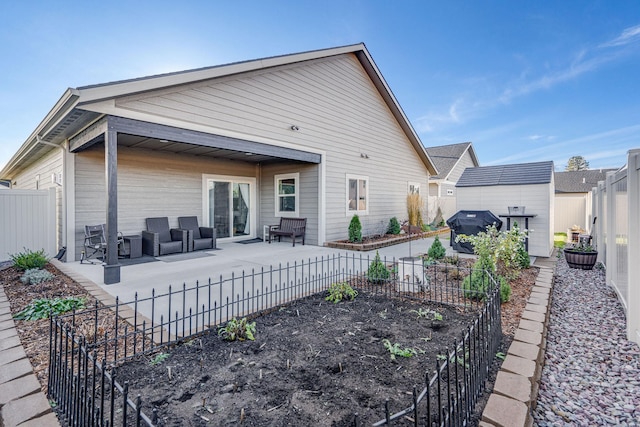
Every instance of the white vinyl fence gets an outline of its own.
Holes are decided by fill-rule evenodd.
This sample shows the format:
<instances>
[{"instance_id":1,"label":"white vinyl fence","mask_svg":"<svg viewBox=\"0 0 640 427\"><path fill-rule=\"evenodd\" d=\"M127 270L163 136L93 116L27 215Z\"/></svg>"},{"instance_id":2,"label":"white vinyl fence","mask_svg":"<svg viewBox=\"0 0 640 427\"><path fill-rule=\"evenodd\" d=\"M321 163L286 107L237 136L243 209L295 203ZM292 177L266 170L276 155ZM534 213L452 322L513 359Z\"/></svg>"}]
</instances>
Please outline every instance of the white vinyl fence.
<instances>
[{"instance_id":1,"label":"white vinyl fence","mask_svg":"<svg viewBox=\"0 0 640 427\"><path fill-rule=\"evenodd\" d=\"M22 252L26 249L36 251L43 249L48 256L52 257L56 255L56 191L54 187L47 190L0 190L0 262L10 260L10 255Z\"/></svg>"},{"instance_id":2,"label":"white vinyl fence","mask_svg":"<svg viewBox=\"0 0 640 427\"><path fill-rule=\"evenodd\" d=\"M592 191L593 197L593 215L597 217L595 236L599 259L606 265L606 283L615 289L627 315L627 336L629 340L640 343L640 261L640 202L640 149L629 150L627 165L616 172L609 172L605 181L601 181Z\"/></svg>"}]
</instances>

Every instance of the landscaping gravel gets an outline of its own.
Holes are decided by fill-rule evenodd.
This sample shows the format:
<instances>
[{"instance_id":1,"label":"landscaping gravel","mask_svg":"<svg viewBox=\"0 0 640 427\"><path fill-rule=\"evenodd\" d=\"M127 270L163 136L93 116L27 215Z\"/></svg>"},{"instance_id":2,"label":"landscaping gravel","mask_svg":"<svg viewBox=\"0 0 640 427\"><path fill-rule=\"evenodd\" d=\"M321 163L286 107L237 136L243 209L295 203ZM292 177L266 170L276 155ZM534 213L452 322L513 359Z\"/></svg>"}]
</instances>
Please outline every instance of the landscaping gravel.
<instances>
[{"instance_id":1,"label":"landscaping gravel","mask_svg":"<svg viewBox=\"0 0 640 427\"><path fill-rule=\"evenodd\" d=\"M640 426L640 347L626 339L626 321L623 309L614 290L605 284L605 271L600 269L588 270L569 269L563 258L558 261L548 333L546 353L536 408L533 412L534 422L536 426L561 426L565 425L594 426L605 425Z\"/></svg>"}]
</instances>

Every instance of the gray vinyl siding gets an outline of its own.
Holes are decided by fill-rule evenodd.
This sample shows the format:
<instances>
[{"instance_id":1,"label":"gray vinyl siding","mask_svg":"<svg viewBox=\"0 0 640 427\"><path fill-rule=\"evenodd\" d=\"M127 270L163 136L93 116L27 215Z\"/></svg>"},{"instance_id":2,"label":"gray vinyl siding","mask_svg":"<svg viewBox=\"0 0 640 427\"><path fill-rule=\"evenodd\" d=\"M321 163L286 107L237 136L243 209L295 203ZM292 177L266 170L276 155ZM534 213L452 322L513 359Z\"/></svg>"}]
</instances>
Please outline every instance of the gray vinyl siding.
<instances>
[{"instance_id":1,"label":"gray vinyl siding","mask_svg":"<svg viewBox=\"0 0 640 427\"><path fill-rule=\"evenodd\" d=\"M240 176L257 178L255 165L242 162L224 161L202 157L119 147L118 152L118 230L124 234L138 234L146 228L145 217L168 216L170 227L177 227L177 217L195 215L204 226L202 184L203 174ZM75 163L76 215L75 231L76 241L76 259L79 259L82 247L85 225L105 223L106 201L104 163L104 146L100 144L77 154Z\"/></svg>"},{"instance_id":2,"label":"gray vinyl siding","mask_svg":"<svg viewBox=\"0 0 640 427\"><path fill-rule=\"evenodd\" d=\"M11 181L17 183L11 187L17 189L30 189L28 190L39 189L41 190L56 187L56 230L57 248L62 247L64 242L63 233L63 221L62 217L63 213L62 191L62 187L54 183L52 179L52 174L57 174L62 173L63 167L63 156L61 149L53 149L15 176ZM36 185L36 175L40 175L39 185ZM48 254L52 256L56 254Z\"/></svg>"},{"instance_id":3,"label":"gray vinyl siding","mask_svg":"<svg viewBox=\"0 0 640 427\"><path fill-rule=\"evenodd\" d=\"M447 179L449 181L456 183L464 171L468 167L475 167L473 160L468 150L461 157L458 162L451 171Z\"/></svg>"},{"instance_id":4,"label":"gray vinyl siding","mask_svg":"<svg viewBox=\"0 0 640 427\"><path fill-rule=\"evenodd\" d=\"M553 183L542 185L514 185L467 187L457 187L457 210L489 210L497 216L508 212L508 206L525 206L525 213L538 215L534 218L529 219L529 227L532 231L530 236L529 247L529 255L549 257L553 246ZM517 222L524 229L524 219ZM506 218L502 218L505 223L506 230Z\"/></svg>"},{"instance_id":5,"label":"gray vinyl siding","mask_svg":"<svg viewBox=\"0 0 640 427\"><path fill-rule=\"evenodd\" d=\"M295 164L286 164L282 165L268 165L261 167L259 191L260 195L260 211L261 213L259 225L260 235L261 238L264 225L279 224L279 217L275 217L275 175L295 173L300 173L299 204L299 218L307 218L307 225L305 239L305 244L318 245L318 231L319 219L318 215L319 165Z\"/></svg>"},{"instance_id":6,"label":"gray vinyl siding","mask_svg":"<svg viewBox=\"0 0 640 427\"><path fill-rule=\"evenodd\" d=\"M427 170L376 89L354 56L349 54L301 63L127 97L116 101L114 114L125 117L138 118L152 114L160 122L176 125L181 122L189 126L203 126L210 131L246 139L285 144L302 149L308 148L325 153L326 240L345 239L351 215L347 214L346 174L369 176L370 192L370 210L363 222L370 230L382 228L393 215L403 220L407 217L406 206L407 182L416 182L427 189L428 179ZM293 124L301 129L296 133L290 129Z\"/></svg>"}]
</instances>

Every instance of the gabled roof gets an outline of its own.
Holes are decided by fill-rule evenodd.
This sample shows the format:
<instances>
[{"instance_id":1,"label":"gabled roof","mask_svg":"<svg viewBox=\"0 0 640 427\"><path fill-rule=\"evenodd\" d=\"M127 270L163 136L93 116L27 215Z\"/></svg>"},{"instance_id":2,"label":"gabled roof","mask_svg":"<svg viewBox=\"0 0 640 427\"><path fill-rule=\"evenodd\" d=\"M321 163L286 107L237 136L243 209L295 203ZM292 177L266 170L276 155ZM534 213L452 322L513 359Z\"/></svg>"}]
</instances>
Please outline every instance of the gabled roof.
<instances>
[{"instance_id":1,"label":"gabled roof","mask_svg":"<svg viewBox=\"0 0 640 427\"><path fill-rule=\"evenodd\" d=\"M471 168L466 168L455 187L478 187L482 186L515 185L543 184L552 183L554 166L552 161L518 164L490 166Z\"/></svg>"},{"instance_id":2,"label":"gabled roof","mask_svg":"<svg viewBox=\"0 0 640 427\"><path fill-rule=\"evenodd\" d=\"M605 181L607 172L614 171L617 169L600 169L596 170L589 170L573 171L555 172L555 193L583 193L590 192L593 187L596 187L599 181Z\"/></svg>"},{"instance_id":3,"label":"gabled roof","mask_svg":"<svg viewBox=\"0 0 640 427\"><path fill-rule=\"evenodd\" d=\"M439 174L430 177L430 179L447 179L451 172L461 159L463 155L468 151L475 166L479 166L479 162L476 155L471 142L462 143L439 146L431 147L426 147L426 151L433 162Z\"/></svg>"},{"instance_id":4,"label":"gabled roof","mask_svg":"<svg viewBox=\"0 0 640 427\"><path fill-rule=\"evenodd\" d=\"M67 89L60 99L7 164L0 172L0 177L6 177L52 148L49 144L59 145L69 138L100 118L100 114L83 109L83 105L124 96L227 76L346 54L355 55L426 167L431 175L437 174L437 170L428 155L422 143L363 43L358 44L253 60L146 77Z\"/></svg>"}]
</instances>

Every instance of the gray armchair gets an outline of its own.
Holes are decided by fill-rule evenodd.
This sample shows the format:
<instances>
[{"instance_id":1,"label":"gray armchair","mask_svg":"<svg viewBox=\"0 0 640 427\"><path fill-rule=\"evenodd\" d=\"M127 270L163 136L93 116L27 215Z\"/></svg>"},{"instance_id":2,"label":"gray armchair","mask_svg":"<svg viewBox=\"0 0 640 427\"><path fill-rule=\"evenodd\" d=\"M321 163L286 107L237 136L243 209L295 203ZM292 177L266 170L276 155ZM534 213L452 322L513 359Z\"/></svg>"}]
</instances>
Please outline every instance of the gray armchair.
<instances>
[{"instance_id":1,"label":"gray armchair","mask_svg":"<svg viewBox=\"0 0 640 427\"><path fill-rule=\"evenodd\" d=\"M159 217L155 218L146 218L147 231L142 231L142 245L143 253L152 256L158 256L176 253L186 252L188 240L187 231L180 229L170 229L167 217Z\"/></svg>"},{"instance_id":2,"label":"gray armchair","mask_svg":"<svg viewBox=\"0 0 640 427\"><path fill-rule=\"evenodd\" d=\"M190 216L186 217L178 217L179 228L188 231L188 239L187 250L190 251L205 249L216 249L216 238L217 234L215 229L211 227L200 227L198 224L198 220L196 216Z\"/></svg>"}]
</instances>

